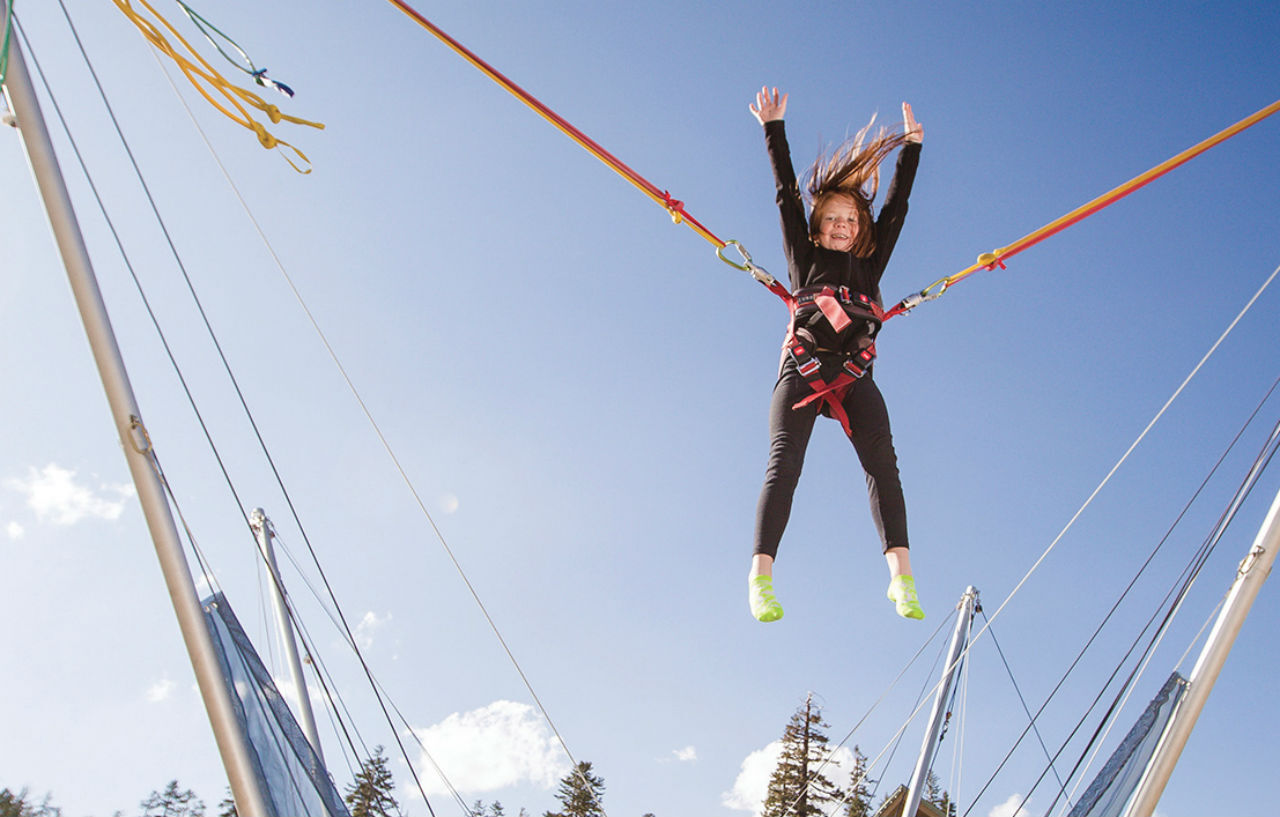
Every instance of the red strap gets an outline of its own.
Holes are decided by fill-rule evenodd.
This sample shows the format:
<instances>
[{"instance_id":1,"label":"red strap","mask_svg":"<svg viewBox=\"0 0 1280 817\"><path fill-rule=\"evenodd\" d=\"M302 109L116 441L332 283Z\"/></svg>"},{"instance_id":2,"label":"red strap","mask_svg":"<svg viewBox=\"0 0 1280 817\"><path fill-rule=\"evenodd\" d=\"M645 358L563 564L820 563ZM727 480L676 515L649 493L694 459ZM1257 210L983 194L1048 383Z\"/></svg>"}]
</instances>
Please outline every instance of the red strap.
<instances>
[{"instance_id":1,"label":"red strap","mask_svg":"<svg viewBox=\"0 0 1280 817\"><path fill-rule=\"evenodd\" d=\"M852 322L838 300L828 288L823 291L814 297L815 303L836 331L840 332Z\"/></svg>"},{"instance_id":2,"label":"red strap","mask_svg":"<svg viewBox=\"0 0 1280 817\"><path fill-rule=\"evenodd\" d=\"M847 436L852 434L851 425L847 414L843 406L843 398L851 382L840 384L831 384L826 388L808 396L794 405L792 409L799 409L819 399L823 400L829 408L831 416L839 421Z\"/></svg>"},{"instance_id":3,"label":"red strap","mask_svg":"<svg viewBox=\"0 0 1280 817\"><path fill-rule=\"evenodd\" d=\"M820 389L815 389L813 393L807 396L793 405L793 410L806 406L820 399L824 401L829 408L832 417L839 420L847 436L852 434L851 425L843 404L843 400L850 386L854 383L856 379L842 372L837 377ZM815 385L810 380L810 386Z\"/></svg>"}]
</instances>

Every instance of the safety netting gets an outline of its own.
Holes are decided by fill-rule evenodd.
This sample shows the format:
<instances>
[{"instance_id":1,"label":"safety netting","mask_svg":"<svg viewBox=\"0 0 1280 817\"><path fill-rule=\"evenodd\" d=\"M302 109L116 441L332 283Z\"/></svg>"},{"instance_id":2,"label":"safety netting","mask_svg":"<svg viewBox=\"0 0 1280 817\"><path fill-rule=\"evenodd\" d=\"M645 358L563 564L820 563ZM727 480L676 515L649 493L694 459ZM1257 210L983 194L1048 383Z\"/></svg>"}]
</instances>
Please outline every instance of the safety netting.
<instances>
[{"instance_id":1,"label":"safety netting","mask_svg":"<svg viewBox=\"0 0 1280 817\"><path fill-rule=\"evenodd\" d=\"M320 758L309 743L223 594L218 592L203 601L202 606L222 667L222 673L243 731L247 735L251 758L271 817L294 817L299 814L320 817L349 817L349 813Z\"/></svg>"},{"instance_id":2,"label":"safety netting","mask_svg":"<svg viewBox=\"0 0 1280 817\"><path fill-rule=\"evenodd\" d=\"M1068 817L1118 817L1123 811L1131 795L1138 785L1178 701L1187 688L1187 681L1175 671L1165 683L1072 810Z\"/></svg>"}]
</instances>

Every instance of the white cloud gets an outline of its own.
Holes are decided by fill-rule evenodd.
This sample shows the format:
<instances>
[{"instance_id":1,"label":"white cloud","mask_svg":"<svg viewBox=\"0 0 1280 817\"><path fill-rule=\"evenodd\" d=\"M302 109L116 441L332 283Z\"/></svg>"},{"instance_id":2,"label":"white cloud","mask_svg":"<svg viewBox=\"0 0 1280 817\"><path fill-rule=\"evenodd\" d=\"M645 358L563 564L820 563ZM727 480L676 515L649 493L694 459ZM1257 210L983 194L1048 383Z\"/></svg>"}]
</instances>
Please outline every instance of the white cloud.
<instances>
[{"instance_id":1,"label":"white cloud","mask_svg":"<svg viewBox=\"0 0 1280 817\"><path fill-rule=\"evenodd\" d=\"M175 687L174 682L166 678L157 682L147 689L145 694L146 698L149 702L156 703L162 702L170 698Z\"/></svg>"},{"instance_id":2,"label":"white cloud","mask_svg":"<svg viewBox=\"0 0 1280 817\"><path fill-rule=\"evenodd\" d=\"M21 539L26 534L24 529L18 522L10 522L5 526L6 533L9 539L15 541Z\"/></svg>"},{"instance_id":3,"label":"white cloud","mask_svg":"<svg viewBox=\"0 0 1280 817\"><path fill-rule=\"evenodd\" d=\"M473 794L496 790L527 782L550 790L570 769L569 763L545 722L530 705L500 700L482 708L463 713L454 713L436 725L415 730L422 743L456 790ZM449 793L445 785L435 774L426 774L423 781L427 794ZM430 761L423 757L423 766L432 769Z\"/></svg>"},{"instance_id":4,"label":"white cloud","mask_svg":"<svg viewBox=\"0 0 1280 817\"><path fill-rule=\"evenodd\" d=\"M439 504L440 508L444 514L453 514L459 509L460 503L459 498L453 492L449 492L442 495L439 500Z\"/></svg>"},{"instance_id":5,"label":"white cloud","mask_svg":"<svg viewBox=\"0 0 1280 817\"><path fill-rule=\"evenodd\" d=\"M1023 795L1015 793L1010 796L1007 800L996 806L990 811L988 817L1030 817L1031 813L1025 809L1019 807L1023 799Z\"/></svg>"},{"instance_id":6,"label":"white cloud","mask_svg":"<svg viewBox=\"0 0 1280 817\"><path fill-rule=\"evenodd\" d=\"M759 815L766 795L769 779L777 765L782 749L782 741L774 741L762 749L754 751L743 760L739 773L731 790L721 794L721 801L724 806L734 809L751 811L755 815Z\"/></svg>"},{"instance_id":7,"label":"white cloud","mask_svg":"<svg viewBox=\"0 0 1280 817\"><path fill-rule=\"evenodd\" d=\"M721 794L721 804L729 808L753 812L753 817L759 817L767 791L769 780L777 766L782 750L782 741L774 741L762 749L754 751L744 759L732 789ZM822 768L822 774L838 786L844 786L853 768L853 752L841 746L833 752L830 761Z\"/></svg>"},{"instance_id":8,"label":"white cloud","mask_svg":"<svg viewBox=\"0 0 1280 817\"><path fill-rule=\"evenodd\" d=\"M673 751L676 760L683 762L691 762L697 760L697 755L696 748L691 745L681 749L677 749Z\"/></svg>"},{"instance_id":9,"label":"white cloud","mask_svg":"<svg viewBox=\"0 0 1280 817\"><path fill-rule=\"evenodd\" d=\"M365 613L355 629L355 638L362 648L367 649L372 646L375 633L392 620L392 616L389 612L381 618L375 613L370 611Z\"/></svg>"},{"instance_id":10,"label":"white cloud","mask_svg":"<svg viewBox=\"0 0 1280 817\"><path fill-rule=\"evenodd\" d=\"M38 518L60 525L71 525L89 517L110 520L119 518L128 500L136 492L131 484L100 484L96 490L75 481L76 471L63 468L51 462L40 470L29 468L27 479L12 479L5 482L6 486L26 494L28 506L36 513Z\"/></svg>"}]
</instances>

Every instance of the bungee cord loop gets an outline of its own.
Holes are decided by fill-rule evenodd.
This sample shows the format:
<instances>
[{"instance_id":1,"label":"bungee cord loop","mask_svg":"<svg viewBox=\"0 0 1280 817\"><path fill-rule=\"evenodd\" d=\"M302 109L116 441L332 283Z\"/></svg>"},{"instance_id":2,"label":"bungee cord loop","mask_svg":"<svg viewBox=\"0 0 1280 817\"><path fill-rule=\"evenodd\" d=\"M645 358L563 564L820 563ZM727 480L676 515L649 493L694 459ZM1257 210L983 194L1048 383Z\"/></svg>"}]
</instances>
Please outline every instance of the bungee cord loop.
<instances>
[{"instance_id":1,"label":"bungee cord loop","mask_svg":"<svg viewBox=\"0 0 1280 817\"><path fill-rule=\"evenodd\" d=\"M281 152L282 157L300 174L311 173L310 160L299 148L273 135L245 109L247 105L260 111L274 124L285 122L323 129L323 124L282 113L277 106L267 103L253 92L230 83L199 54L174 27L145 0L137 1L163 25L192 57L185 56L170 44L158 26L141 15L132 5L132 0L113 0L117 6L155 48L172 59L200 94L213 106L233 121L254 132L260 144L267 149L286 147L307 166L303 169L285 152ZM206 86L219 94L234 112L217 100Z\"/></svg>"},{"instance_id":2,"label":"bungee cord loop","mask_svg":"<svg viewBox=\"0 0 1280 817\"><path fill-rule=\"evenodd\" d=\"M1058 233L1106 207L1280 110L1280 99L1260 110L1113 189L1010 244L978 256L976 263L955 274L939 279L921 291L910 295L886 313L886 319L909 311L919 304L937 299L953 285L982 270L1006 269L1005 260Z\"/></svg>"}]
</instances>

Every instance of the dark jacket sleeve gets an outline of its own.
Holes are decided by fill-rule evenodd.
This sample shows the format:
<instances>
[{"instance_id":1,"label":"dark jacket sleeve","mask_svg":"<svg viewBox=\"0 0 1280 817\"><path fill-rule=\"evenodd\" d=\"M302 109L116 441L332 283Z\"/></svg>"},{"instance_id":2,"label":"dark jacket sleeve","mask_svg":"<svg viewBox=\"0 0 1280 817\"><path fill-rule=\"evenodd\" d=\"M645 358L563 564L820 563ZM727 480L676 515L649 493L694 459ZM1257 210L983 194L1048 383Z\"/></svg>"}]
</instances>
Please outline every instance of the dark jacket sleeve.
<instances>
[{"instance_id":1,"label":"dark jacket sleeve","mask_svg":"<svg viewBox=\"0 0 1280 817\"><path fill-rule=\"evenodd\" d=\"M783 121L776 120L765 123L764 128L767 148L775 179L776 191L776 201L779 207L784 247L792 290L804 286L805 282L796 280L801 270L808 268L812 244L809 239L808 226L790 154Z\"/></svg>"},{"instance_id":2,"label":"dark jacket sleeve","mask_svg":"<svg viewBox=\"0 0 1280 817\"><path fill-rule=\"evenodd\" d=\"M877 286L900 234L908 208L908 202L921 152L921 143L909 143L903 146L898 155L894 175L876 222L876 264Z\"/></svg>"}]
</instances>

